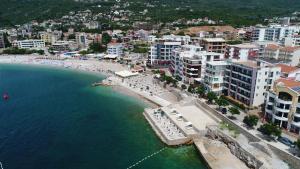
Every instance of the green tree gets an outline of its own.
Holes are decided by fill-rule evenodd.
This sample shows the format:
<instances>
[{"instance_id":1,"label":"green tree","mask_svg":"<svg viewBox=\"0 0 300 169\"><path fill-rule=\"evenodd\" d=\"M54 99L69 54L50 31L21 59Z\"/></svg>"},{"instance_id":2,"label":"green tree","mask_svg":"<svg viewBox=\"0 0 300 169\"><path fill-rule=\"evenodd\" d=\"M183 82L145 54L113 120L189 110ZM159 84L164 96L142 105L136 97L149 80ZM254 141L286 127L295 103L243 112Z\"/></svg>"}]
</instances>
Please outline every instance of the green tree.
<instances>
[{"instance_id":1,"label":"green tree","mask_svg":"<svg viewBox=\"0 0 300 169\"><path fill-rule=\"evenodd\" d=\"M70 34L68 37L68 39L75 39L76 38L75 34Z\"/></svg>"},{"instance_id":2,"label":"green tree","mask_svg":"<svg viewBox=\"0 0 300 169\"><path fill-rule=\"evenodd\" d=\"M101 45L103 44L97 43L91 43L89 46L89 50L93 52L105 52L106 50L106 48Z\"/></svg>"},{"instance_id":3,"label":"green tree","mask_svg":"<svg viewBox=\"0 0 300 169\"><path fill-rule=\"evenodd\" d=\"M202 85L196 88L196 93L200 96L198 97L203 97L205 93L205 87Z\"/></svg>"},{"instance_id":4,"label":"green tree","mask_svg":"<svg viewBox=\"0 0 300 169\"><path fill-rule=\"evenodd\" d=\"M215 100L215 102L219 107L219 109L220 111L222 106L226 106L230 104L226 101L228 100L226 100L222 97L219 97L219 98Z\"/></svg>"},{"instance_id":5,"label":"green tree","mask_svg":"<svg viewBox=\"0 0 300 169\"><path fill-rule=\"evenodd\" d=\"M207 95L208 102L211 103L215 100L217 99L217 95L213 92L208 92Z\"/></svg>"},{"instance_id":6,"label":"green tree","mask_svg":"<svg viewBox=\"0 0 300 169\"><path fill-rule=\"evenodd\" d=\"M233 118L234 116L235 115L239 115L240 113L240 112L237 108L233 107L231 107L230 106L229 111L231 114Z\"/></svg>"},{"instance_id":7,"label":"green tree","mask_svg":"<svg viewBox=\"0 0 300 169\"><path fill-rule=\"evenodd\" d=\"M102 36L102 42L105 46L106 44L107 46L108 42L109 44L112 38L108 33L103 33Z\"/></svg>"},{"instance_id":8,"label":"green tree","mask_svg":"<svg viewBox=\"0 0 300 169\"><path fill-rule=\"evenodd\" d=\"M254 115L248 115L250 116L245 116L243 120L244 123L248 126L252 128L253 127L257 125L259 118L258 116Z\"/></svg>"},{"instance_id":9,"label":"green tree","mask_svg":"<svg viewBox=\"0 0 300 169\"><path fill-rule=\"evenodd\" d=\"M264 134L268 136L274 136L278 137L281 136L281 129L276 125L272 123L267 123L265 124L260 126L258 130L262 132Z\"/></svg>"}]
</instances>

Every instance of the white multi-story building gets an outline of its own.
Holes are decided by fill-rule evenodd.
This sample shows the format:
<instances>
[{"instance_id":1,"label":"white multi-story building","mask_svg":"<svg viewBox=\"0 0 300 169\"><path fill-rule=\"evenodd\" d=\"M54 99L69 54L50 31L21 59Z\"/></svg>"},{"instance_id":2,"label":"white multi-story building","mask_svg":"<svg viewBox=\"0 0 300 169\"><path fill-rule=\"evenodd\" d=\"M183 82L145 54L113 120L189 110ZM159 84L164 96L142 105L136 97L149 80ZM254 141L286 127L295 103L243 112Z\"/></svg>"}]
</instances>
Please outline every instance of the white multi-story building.
<instances>
[{"instance_id":1,"label":"white multi-story building","mask_svg":"<svg viewBox=\"0 0 300 169\"><path fill-rule=\"evenodd\" d=\"M300 46L295 47L287 46L280 46L278 45L270 44L268 45L267 45L264 51L263 57L265 58L274 59L290 65L291 66L298 66L300 62Z\"/></svg>"},{"instance_id":2,"label":"white multi-story building","mask_svg":"<svg viewBox=\"0 0 300 169\"><path fill-rule=\"evenodd\" d=\"M170 65L171 61L172 50L176 48L181 46L181 42L168 42L165 41L157 43L151 45L150 49L148 53L148 57L147 64L148 66L157 67L167 67Z\"/></svg>"},{"instance_id":3,"label":"white multi-story building","mask_svg":"<svg viewBox=\"0 0 300 169\"><path fill-rule=\"evenodd\" d=\"M212 62L207 62L206 64L206 68L204 78L204 84L207 90L210 91L214 92L217 94L222 94L223 92L225 69L226 71L226 65L229 64L225 61L214 61Z\"/></svg>"},{"instance_id":4,"label":"white multi-story building","mask_svg":"<svg viewBox=\"0 0 300 169\"><path fill-rule=\"evenodd\" d=\"M228 61L228 65L226 66L226 70L224 80L224 94L231 97L231 98L240 102L249 107L259 106L264 103L264 100L268 91L273 87L274 81L280 78L280 74L281 68L269 63L259 60L257 61Z\"/></svg>"},{"instance_id":5,"label":"white multi-story building","mask_svg":"<svg viewBox=\"0 0 300 169\"><path fill-rule=\"evenodd\" d=\"M111 55L116 55L117 57L121 57L123 54L123 44L119 43L109 43L107 46L107 53Z\"/></svg>"},{"instance_id":6,"label":"white multi-story building","mask_svg":"<svg viewBox=\"0 0 300 169\"><path fill-rule=\"evenodd\" d=\"M206 65L207 62L218 61L222 59L223 59L223 54L219 53L210 52L202 51L200 46L190 45L184 45L181 47L177 48L173 50L171 60L171 64L169 68L173 76L178 76L181 78L183 82L190 83L194 83L194 80L201 81L203 80L205 71Z\"/></svg>"},{"instance_id":7,"label":"white multi-story building","mask_svg":"<svg viewBox=\"0 0 300 169\"><path fill-rule=\"evenodd\" d=\"M288 79L282 78L276 81L272 90L269 91L267 97L266 96L265 109L265 119L281 127L297 134L300 134L300 82L292 79Z\"/></svg>"},{"instance_id":8,"label":"white multi-story building","mask_svg":"<svg viewBox=\"0 0 300 169\"><path fill-rule=\"evenodd\" d=\"M251 39L253 41L280 41L284 39L282 38L293 36L291 35L298 34L300 31L300 26L287 26L275 25L271 25L267 27L259 27L255 28L252 32Z\"/></svg>"},{"instance_id":9,"label":"white multi-story building","mask_svg":"<svg viewBox=\"0 0 300 169\"><path fill-rule=\"evenodd\" d=\"M245 44L231 45L227 46L225 54L225 58L230 59L232 59L242 61L247 61L248 59L252 59L258 56L259 52L259 49L257 45L253 44L247 44L249 43Z\"/></svg>"},{"instance_id":10,"label":"white multi-story building","mask_svg":"<svg viewBox=\"0 0 300 169\"><path fill-rule=\"evenodd\" d=\"M283 42L284 46L290 46L295 47L296 46L300 46L300 36L298 35L292 35L294 36L286 37L284 38Z\"/></svg>"},{"instance_id":11,"label":"white multi-story building","mask_svg":"<svg viewBox=\"0 0 300 169\"><path fill-rule=\"evenodd\" d=\"M77 34L76 35L76 42L79 48L86 48L88 46L88 42L87 35L84 33L79 33Z\"/></svg>"},{"instance_id":12,"label":"white multi-story building","mask_svg":"<svg viewBox=\"0 0 300 169\"><path fill-rule=\"evenodd\" d=\"M21 49L43 49L45 46L45 42L41 40L37 40L34 39L30 40L25 40L15 41L13 44L13 46L17 47Z\"/></svg>"},{"instance_id":13,"label":"white multi-story building","mask_svg":"<svg viewBox=\"0 0 300 169\"><path fill-rule=\"evenodd\" d=\"M172 35L163 35L163 37L161 39L165 41L171 41L178 42L182 42L182 44L189 44L191 41L191 37L187 35L186 36L182 36L176 35L170 34Z\"/></svg>"}]
</instances>

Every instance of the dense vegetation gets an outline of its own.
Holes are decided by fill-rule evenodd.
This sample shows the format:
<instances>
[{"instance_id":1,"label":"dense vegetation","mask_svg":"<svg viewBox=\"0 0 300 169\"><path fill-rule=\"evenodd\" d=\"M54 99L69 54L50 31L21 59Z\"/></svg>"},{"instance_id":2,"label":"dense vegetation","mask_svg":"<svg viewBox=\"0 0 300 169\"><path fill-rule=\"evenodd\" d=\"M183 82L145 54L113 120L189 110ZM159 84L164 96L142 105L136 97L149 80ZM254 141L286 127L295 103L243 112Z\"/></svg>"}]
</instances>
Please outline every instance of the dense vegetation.
<instances>
[{"instance_id":1,"label":"dense vegetation","mask_svg":"<svg viewBox=\"0 0 300 169\"><path fill-rule=\"evenodd\" d=\"M280 16L292 13L300 8L300 1L294 0L186 0L182 1L166 0L130 0L127 2L132 2L128 8L136 13L133 17L141 20L146 16L139 15L139 12L148 9L149 13L146 15L151 17L155 21L172 21L181 18L195 18L208 16L209 17L216 20L222 20L226 23L229 23L235 25L248 25L263 21L264 18L274 16ZM115 4L116 0L108 0L108 2L102 1L93 1L93 3L86 3L76 2L73 0L0 0L0 6L1 10L0 17L0 25L12 23L14 24L21 23L34 19L40 20L48 18L53 18L61 16L72 10L82 10L88 8L98 12L105 10L109 10L111 6ZM154 7L145 7L144 1L154 5ZM101 4L104 8L95 8L96 4ZM120 4L123 4L124 1L121 0Z\"/></svg>"}]
</instances>

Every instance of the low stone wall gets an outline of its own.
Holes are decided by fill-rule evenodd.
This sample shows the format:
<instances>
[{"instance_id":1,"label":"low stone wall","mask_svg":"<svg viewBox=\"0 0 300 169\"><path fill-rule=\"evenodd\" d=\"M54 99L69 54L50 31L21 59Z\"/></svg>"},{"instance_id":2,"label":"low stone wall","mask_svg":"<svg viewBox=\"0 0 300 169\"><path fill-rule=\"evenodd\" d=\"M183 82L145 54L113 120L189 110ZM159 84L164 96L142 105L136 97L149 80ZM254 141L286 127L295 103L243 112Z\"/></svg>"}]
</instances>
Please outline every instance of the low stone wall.
<instances>
[{"instance_id":1,"label":"low stone wall","mask_svg":"<svg viewBox=\"0 0 300 169\"><path fill-rule=\"evenodd\" d=\"M268 143L269 148L281 159L287 163L288 163L291 168L292 169L300 169L300 158L287 153L269 144Z\"/></svg>"},{"instance_id":2,"label":"low stone wall","mask_svg":"<svg viewBox=\"0 0 300 169\"><path fill-rule=\"evenodd\" d=\"M260 140L259 138L253 135L247 131L243 128L239 126L233 122L228 118L216 110L212 108L205 103L204 103L199 100L197 100L196 103L196 105L201 107L213 114L215 116L219 118L223 121L235 127L237 130L248 138L250 142L259 142Z\"/></svg>"},{"instance_id":3,"label":"low stone wall","mask_svg":"<svg viewBox=\"0 0 300 169\"><path fill-rule=\"evenodd\" d=\"M163 134L161 130L160 132L160 129L152 119L146 111L143 114L146 119L149 123L159 138L166 144L170 146L173 146L185 144L189 142L191 142L191 138L187 138L187 137L185 138L173 140L169 140L166 136L165 138L164 132Z\"/></svg>"},{"instance_id":4,"label":"low stone wall","mask_svg":"<svg viewBox=\"0 0 300 169\"><path fill-rule=\"evenodd\" d=\"M259 169L263 166L263 162L259 161L261 160L256 159L256 157L243 148L243 147L230 136L224 133L215 126L208 126L207 129L207 137L212 139L216 139L225 143L230 150L233 155L234 155L242 161L250 168Z\"/></svg>"}]
</instances>

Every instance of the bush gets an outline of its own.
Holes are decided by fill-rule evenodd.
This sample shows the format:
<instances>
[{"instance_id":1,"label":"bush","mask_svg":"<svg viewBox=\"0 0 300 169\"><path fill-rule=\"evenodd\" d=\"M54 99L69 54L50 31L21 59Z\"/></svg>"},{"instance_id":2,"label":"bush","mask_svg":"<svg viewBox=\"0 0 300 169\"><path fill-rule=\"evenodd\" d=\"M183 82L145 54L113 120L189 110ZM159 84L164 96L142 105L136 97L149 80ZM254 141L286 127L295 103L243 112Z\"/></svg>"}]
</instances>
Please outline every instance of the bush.
<instances>
[{"instance_id":1,"label":"bush","mask_svg":"<svg viewBox=\"0 0 300 169\"><path fill-rule=\"evenodd\" d=\"M233 107L231 107L230 106L229 111L232 115L232 116L240 114L240 112L237 108Z\"/></svg>"},{"instance_id":2,"label":"bush","mask_svg":"<svg viewBox=\"0 0 300 169\"><path fill-rule=\"evenodd\" d=\"M188 87L184 84L182 84L181 87L182 90L186 90L187 88Z\"/></svg>"},{"instance_id":3,"label":"bush","mask_svg":"<svg viewBox=\"0 0 300 169\"><path fill-rule=\"evenodd\" d=\"M260 126L258 130L262 132L264 134L270 136L277 136L277 137L281 136L281 129L276 125L272 123L267 123L265 124L261 126Z\"/></svg>"},{"instance_id":4,"label":"bush","mask_svg":"<svg viewBox=\"0 0 300 169\"><path fill-rule=\"evenodd\" d=\"M259 118L258 116L254 115L248 115L250 116L245 116L243 120L244 123L248 126L252 128L252 127L257 125Z\"/></svg>"},{"instance_id":5,"label":"bush","mask_svg":"<svg viewBox=\"0 0 300 169\"><path fill-rule=\"evenodd\" d=\"M241 109L241 110L245 110L246 109L245 105L238 102L230 98L225 96L220 96L222 97L228 101L235 106Z\"/></svg>"}]
</instances>

